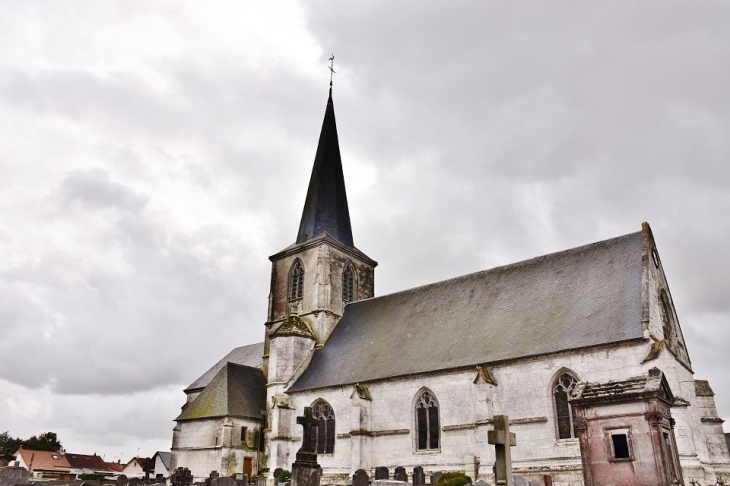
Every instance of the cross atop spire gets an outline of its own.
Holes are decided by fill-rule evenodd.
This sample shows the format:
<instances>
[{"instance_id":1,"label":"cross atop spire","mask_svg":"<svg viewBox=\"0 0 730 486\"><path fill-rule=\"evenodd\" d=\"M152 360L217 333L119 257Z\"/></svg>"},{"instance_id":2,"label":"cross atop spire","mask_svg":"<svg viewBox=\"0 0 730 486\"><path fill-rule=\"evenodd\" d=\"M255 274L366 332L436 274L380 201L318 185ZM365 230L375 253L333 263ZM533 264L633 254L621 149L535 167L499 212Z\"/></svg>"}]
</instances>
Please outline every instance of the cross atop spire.
<instances>
[{"instance_id":1,"label":"cross atop spire","mask_svg":"<svg viewBox=\"0 0 730 486\"><path fill-rule=\"evenodd\" d=\"M330 87L332 87L333 83L333 74L335 74L336 73L333 68L334 56L333 54L330 59L329 57L330 64L329 68L331 72Z\"/></svg>"},{"instance_id":2,"label":"cross atop spire","mask_svg":"<svg viewBox=\"0 0 730 486\"><path fill-rule=\"evenodd\" d=\"M330 86L329 96L305 203L296 243L302 243L326 233L340 242L350 247L354 247L347 199L332 98L332 90Z\"/></svg>"}]
</instances>

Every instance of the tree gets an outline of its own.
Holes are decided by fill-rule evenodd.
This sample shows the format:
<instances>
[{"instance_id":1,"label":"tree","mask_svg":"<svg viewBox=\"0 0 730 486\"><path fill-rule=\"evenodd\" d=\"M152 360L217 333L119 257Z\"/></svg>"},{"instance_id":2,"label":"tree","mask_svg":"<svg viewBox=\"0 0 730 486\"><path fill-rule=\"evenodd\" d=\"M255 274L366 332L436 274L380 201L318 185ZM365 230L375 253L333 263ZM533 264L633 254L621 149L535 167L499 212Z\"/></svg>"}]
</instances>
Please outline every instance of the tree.
<instances>
[{"instance_id":1,"label":"tree","mask_svg":"<svg viewBox=\"0 0 730 486\"><path fill-rule=\"evenodd\" d=\"M50 451L59 451L62 449L62 445L55 432L47 432L40 434L38 437L34 436L22 442L22 447L28 449Z\"/></svg>"},{"instance_id":2,"label":"tree","mask_svg":"<svg viewBox=\"0 0 730 486\"><path fill-rule=\"evenodd\" d=\"M21 439L17 438L12 438L7 430L6 432L0 433L0 458L8 460L12 460L14 457L14 455L20 447L22 443Z\"/></svg>"}]
</instances>

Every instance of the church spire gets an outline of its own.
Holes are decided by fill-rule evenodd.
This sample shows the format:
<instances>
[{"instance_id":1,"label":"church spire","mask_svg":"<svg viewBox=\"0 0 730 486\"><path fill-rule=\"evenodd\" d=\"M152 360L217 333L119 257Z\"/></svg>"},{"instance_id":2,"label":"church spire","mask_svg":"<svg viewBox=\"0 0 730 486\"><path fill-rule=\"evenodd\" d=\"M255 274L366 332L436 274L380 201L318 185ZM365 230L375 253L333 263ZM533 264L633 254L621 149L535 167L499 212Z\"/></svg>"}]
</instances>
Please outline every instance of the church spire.
<instances>
[{"instance_id":1,"label":"church spire","mask_svg":"<svg viewBox=\"0 0 730 486\"><path fill-rule=\"evenodd\" d=\"M301 243L327 232L331 237L348 246L354 247L339 146L332 97L332 88L330 87L327 105L307 194L296 243Z\"/></svg>"}]
</instances>

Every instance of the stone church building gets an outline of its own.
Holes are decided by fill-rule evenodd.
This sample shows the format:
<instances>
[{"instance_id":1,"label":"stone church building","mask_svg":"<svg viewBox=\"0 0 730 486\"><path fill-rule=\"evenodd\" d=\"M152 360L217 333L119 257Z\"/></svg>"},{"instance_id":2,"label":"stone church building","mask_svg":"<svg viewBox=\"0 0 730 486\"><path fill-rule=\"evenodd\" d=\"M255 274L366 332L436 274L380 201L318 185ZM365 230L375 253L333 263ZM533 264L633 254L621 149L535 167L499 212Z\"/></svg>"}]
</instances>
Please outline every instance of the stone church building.
<instances>
[{"instance_id":1,"label":"stone church building","mask_svg":"<svg viewBox=\"0 0 730 486\"><path fill-rule=\"evenodd\" d=\"M421 467L428 473L457 470L494 485L494 450L487 439L494 415L506 415L517 439L512 451L513 474L525 484L586 485L622 484L649 485L689 484L691 478L710 484L730 478L730 459L709 382L696 380L652 231L646 222L635 233L375 298L374 273L377 263L353 244L331 89L296 242L271 256L271 287L263 343L236 348L184 390L188 397L174 428L171 467L188 467L198 482L216 470L221 476L239 473L265 476L271 485L275 468L290 469L303 436L295 418L310 406L319 422L312 434L325 484L343 484L361 467L372 476L376 467Z\"/></svg>"}]
</instances>

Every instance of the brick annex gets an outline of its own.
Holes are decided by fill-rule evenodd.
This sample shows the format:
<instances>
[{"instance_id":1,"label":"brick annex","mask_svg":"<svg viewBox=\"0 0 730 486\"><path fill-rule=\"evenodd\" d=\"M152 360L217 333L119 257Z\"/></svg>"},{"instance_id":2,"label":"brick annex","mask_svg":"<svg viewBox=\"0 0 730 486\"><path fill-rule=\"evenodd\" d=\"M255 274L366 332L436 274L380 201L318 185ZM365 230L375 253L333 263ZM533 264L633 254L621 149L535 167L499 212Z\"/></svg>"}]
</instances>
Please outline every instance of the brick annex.
<instances>
[{"instance_id":1,"label":"brick annex","mask_svg":"<svg viewBox=\"0 0 730 486\"><path fill-rule=\"evenodd\" d=\"M215 471L222 476L244 474L274 486L276 470L290 469L303 439L295 418L310 406L316 420L311 445L322 468L322 484L346 484L357 470L376 480L385 471L402 471L408 481L418 483L441 471L463 471L474 480L494 484L495 450L487 441L495 415L509 415L509 429L519 438L511 451L513 474L526 484L587 485L631 484L652 486L730 480L730 458L709 382L696 379L652 231L646 222L635 233L380 297L373 296L376 262L354 246L330 87L325 114L298 234L293 244L271 256L271 290L262 343L236 348L185 389L187 399L173 432L171 468L188 467L193 481L202 481Z\"/></svg>"}]
</instances>

